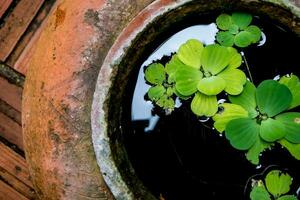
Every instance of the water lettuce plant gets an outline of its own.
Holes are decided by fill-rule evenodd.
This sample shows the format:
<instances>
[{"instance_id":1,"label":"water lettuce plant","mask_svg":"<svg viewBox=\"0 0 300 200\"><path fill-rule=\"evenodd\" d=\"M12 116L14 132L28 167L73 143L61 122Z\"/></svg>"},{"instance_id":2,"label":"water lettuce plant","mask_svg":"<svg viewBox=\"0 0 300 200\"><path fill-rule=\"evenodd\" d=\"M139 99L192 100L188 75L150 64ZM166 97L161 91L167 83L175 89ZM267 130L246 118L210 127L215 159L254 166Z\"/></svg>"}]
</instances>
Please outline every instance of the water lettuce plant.
<instances>
[{"instance_id":1,"label":"water lettuce plant","mask_svg":"<svg viewBox=\"0 0 300 200\"><path fill-rule=\"evenodd\" d=\"M231 14L233 15L223 14L219 15L216 20L216 23L218 27L221 31L217 32L216 39L221 45L229 47L235 45L242 48L249 46L251 44L256 43L260 40L261 36L261 32L260 28L254 25L249 25L252 21L252 15L245 13L239 12L235 12Z\"/></svg>"},{"instance_id":2,"label":"water lettuce plant","mask_svg":"<svg viewBox=\"0 0 300 200\"><path fill-rule=\"evenodd\" d=\"M271 199L278 200L297 200L298 198L294 195L285 195L290 192L290 187L292 183L292 177L287 173L285 173L279 170L271 170L266 176L264 180L265 181L261 180L255 181L255 182L250 193L250 199L253 200L273 200Z\"/></svg>"},{"instance_id":3,"label":"water lettuce plant","mask_svg":"<svg viewBox=\"0 0 300 200\"><path fill-rule=\"evenodd\" d=\"M233 147L239 150L247 150L247 159L254 164L258 164L260 153L277 142L284 146L289 146L288 150L289 150L293 156L294 152L290 150L292 145L296 145L300 143L300 113L296 112L289 112L289 110L300 105L300 101L298 88L300 83L298 77L294 75L290 77L282 77L279 82L272 80L265 80L256 88L252 82L247 82L243 91L240 95L235 96L231 95L229 97L230 103L225 103L220 106L224 109L213 117L215 129L220 132L225 131L225 135Z\"/></svg>"},{"instance_id":4,"label":"water lettuce plant","mask_svg":"<svg viewBox=\"0 0 300 200\"><path fill-rule=\"evenodd\" d=\"M147 93L150 100L163 109L170 111L174 109L175 103L174 99L177 97L184 101L191 98L191 111L198 116L212 117L214 124L214 128L220 133L225 132L225 136L233 147L239 150L246 151L246 158L255 165L259 165L259 157L262 152L267 149L271 149L276 143L287 149L294 158L300 161L300 112L295 112L295 108L300 105L300 82L298 77L293 74L281 77L279 81L271 80L267 80L263 81L256 87L253 83L250 69L245 59L245 63L251 82L247 81L245 73L239 69L242 63L242 56L233 46L242 47L246 47L254 43L258 42L261 37L261 31L257 26L251 25L252 20L252 16L246 13L235 12L231 15L225 14L221 14L216 20L218 28L222 30L217 33L216 39L220 44L212 44L206 46L198 40L194 39L190 39L180 46L178 50L164 66L160 63L154 63L148 66L145 70L145 79L151 86ZM229 101L218 105L218 98L220 94L227 95ZM261 187L256 190L262 190Z\"/></svg>"},{"instance_id":5,"label":"water lettuce plant","mask_svg":"<svg viewBox=\"0 0 300 200\"><path fill-rule=\"evenodd\" d=\"M246 82L246 77L243 71L237 69L241 64L241 56L233 47L224 47L217 44L204 46L201 42L195 39L192 39L180 46L177 55L182 64L176 71L175 78L175 87L179 94L183 96L189 96L194 95L191 105L191 108L194 113L199 116L213 116L218 110L217 95L224 91L229 94L236 95L242 92L243 86Z\"/></svg>"},{"instance_id":6,"label":"water lettuce plant","mask_svg":"<svg viewBox=\"0 0 300 200\"><path fill-rule=\"evenodd\" d=\"M148 91L148 95L149 99L156 103L156 104L164 109L169 110L173 110L175 106L175 102L173 98L174 90L174 84L173 84L167 80L168 75L168 71L162 64L158 63L154 63L152 64L146 68L145 73L145 78L148 83L152 85L151 86Z\"/></svg>"}]
</instances>

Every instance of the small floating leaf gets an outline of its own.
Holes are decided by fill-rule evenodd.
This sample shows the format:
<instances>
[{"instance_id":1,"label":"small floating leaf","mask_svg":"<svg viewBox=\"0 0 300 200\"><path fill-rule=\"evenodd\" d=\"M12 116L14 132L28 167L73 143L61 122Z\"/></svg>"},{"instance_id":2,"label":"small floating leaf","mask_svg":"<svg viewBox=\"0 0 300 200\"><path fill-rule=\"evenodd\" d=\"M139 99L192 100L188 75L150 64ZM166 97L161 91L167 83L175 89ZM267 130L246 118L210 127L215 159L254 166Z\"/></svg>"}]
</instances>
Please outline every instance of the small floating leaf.
<instances>
[{"instance_id":1,"label":"small floating leaf","mask_svg":"<svg viewBox=\"0 0 300 200\"><path fill-rule=\"evenodd\" d=\"M168 78L168 83L172 83L175 82L175 74L177 70L178 69L182 67L186 67L186 65L181 62L176 53L175 55L173 55L171 60L166 64L165 69L165 70L169 77Z\"/></svg>"},{"instance_id":2,"label":"small floating leaf","mask_svg":"<svg viewBox=\"0 0 300 200\"><path fill-rule=\"evenodd\" d=\"M222 71L229 63L231 58L231 55L229 51L226 47L221 46L217 44L212 44L214 45L209 45L204 48L202 55L202 64L204 71L209 72L213 75L215 75Z\"/></svg>"},{"instance_id":3,"label":"small floating leaf","mask_svg":"<svg viewBox=\"0 0 300 200\"><path fill-rule=\"evenodd\" d=\"M261 37L261 31L257 26L253 25L252 25L248 27L244 30L252 34L252 43L255 43L259 41Z\"/></svg>"},{"instance_id":4,"label":"small floating leaf","mask_svg":"<svg viewBox=\"0 0 300 200\"><path fill-rule=\"evenodd\" d=\"M292 95L288 88L285 86L273 80L265 80L258 86L256 92L256 96L257 104L259 109L262 114L266 114L270 117L272 117L280 113L288 108L292 100Z\"/></svg>"},{"instance_id":5,"label":"small floating leaf","mask_svg":"<svg viewBox=\"0 0 300 200\"><path fill-rule=\"evenodd\" d=\"M162 85L159 85L149 88L148 93L149 98L154 101L156 101L162 96L163 96L166 91L166 90Z\"/></svg>"},{"instance_id":6,"label":"small floating leaf","mask_svg":"<svg viewBox=\"0 0 300 200\"><path fill-rule=\"evenodd\" d=\"M223 110L213 116L214 124L214 126L218 132L222 133L224 131L227 124L229 122L234 119L242 118L246 118L248 116L248 112L245 109L238 105L226 103L224 103L219 106L219 107L223 108Z\"/></svg>"},{"instance_id":7,"label":"small floating leaf","mask_svg":"<svg viewBox=\"0 0 300 200\"><path fill-rule=\"evenodd\" d=\"M162 64L158 63L154 63L152 64L146 68L145 73L145 77L148 82L152 84L162 84L165 79L166 75L164 70L164 66Z\"/></svg>"},{"instance_id":8,"label":"small floating leaf","mask_svg":"<svg viewBox=\"0 0 300 200\"><path fill-rule=\"evenodd\" d=\"M198 116L205 116L209 117L214 115L217 112L218 108L217 97L215 96L208 96L199 92L197 92L194 97L191 104L191 108L192 112Z\"/></svg>"},{"instance_id":9,"label":"small floating leaf","mask_svg":"<svg viewBox=\"0 0 300 200\"><path fill-rule=\"evenodd\" d=\"M291 93L292 93L293 99L289 108L290 109L294 108L300 105L300 83L299 78L295 75L291 75L290 77L284 76L279 80L279 83L283 84L288 87Z\"/></svg>"},{"instance_id":10,"label":"small floating leaf","mask_svg":"<svg viewBox=\"0 0 300 200\"><path fill-rule=\"evenodd\" d=\"M173 110L175 106L175 104L174 100L166 95L164 95L155 103L161 107L165 109L169 109Z\"/></svg>"},{"instance_id":11,"label":"small floating leaf","mask_svg":"<svg viewBox=\"0 0 300 200\"><path fill-rule=\"evenodd\" d=\"M266 149L270 147L273 144L264 141L259 137L256 141L254 145L250 148L246 154L246 157L252 164L257 165L259 164L259 157L262 152Z\"/></svg>"},{"instance_id":12,"label":"small floating leaf","mask_svg":"<svg viewBox=\"0 0 300 200\"><path fill-rule=\"evenodd\" d=\"M298 200L298 198L294 195L284 195L286 196L282 196L277 199L278 200Z\"/></svg>"},{"instance_id":13,"label":"small floating leaf","mask_svg":"<svg viewBox=\"0 0 300 200\"><path fill-rule=\"evenodd\" d=\"M283 139L278 142L289 151L292 156L298 160L300 160L300 144L295 144L291 143L285 139Z\"/></svg>"},{"instance_id":14,"label":"small floating leaf","mask_svg":"<svg viewBox=\"0 0 300 200\"><path fill-rule=\"evenodd\" d=\"M203 74L199 70L192 67L187 66L179 69L178 70L176 73L175 77L176 81L176 86L175 84L176 89L181 95L185 96L189 96L193 94L197 91L197 87L199 82L202 78Z\"/></svg>"},{"instance_id":15,"label":"small floating leaf","mask_svg":"<svg viewBox=\"0 0 300 200\"><path fill-rule=\"evenodd\" d=\"M249 115L249 117L254 118L258 115L258 112L256 110L256 99L255 97L256 89L253 83L247 81L245 85L242 93L236 96L231 95L230 94L229 99L232 103L237 104L241 106L248 111Z\"/></svg>"},{"instance_id":16,"label":"small floating leaf","mask_svg":"<svg viewBox=\"0 0 300 200\"><path fill-rule=\"evenodd\" d=\"M216 40L223 46L225 46L229 47L233 46L234 42L234 34L233 36L230 32L226 31L221 31L219 32L218 32L216 36Z\"/></svg>"},{"instance_id":17,"label":"small floating leaf","mask_svg":"<svg viewBox=\"0 0 300 200\"><path fill-rule=\"evenodd\" d=\"M251 192L250 195L250 199L253 200L271 200L270 194L268 192L263 185L260 185L253 187Z\"/></svg>"},{"instance_id":18,"label":"small floating leaf","mask_svg":"<svg viewBox=\"0 0 300 200\"><path fill-rule=\"evenodd\" d=\"M206 77L200 80L197 87L199 91L207 95L216 95L223 91L226 85L226 84L225 80L217 76L213 76L206 78Z\"/></svg>"},{"instance_id":19,"label":"small floating leaf","mask_svg":"<svg viewBox=\"0 0 300 200\"><path fill-rule=\"evenodd\" d=\"M241 93L243 90L243 86L246 82L246 78L245 73L238 69L226 69L217 76L220 77L225 80L226 84L225 91L229 94L233 95L237 95Z\"/></svg>"},{"instance_id":20,"label":"small floating leaf","mask_svg":"<svg viewBox=\"0 0 300 200\"><path fill-rule=\"evenodd\" d=\"M276 199L280 196L287 193L290 189L290 185L292 184L292 179L289 174L281 172L282 171L276 170L274 170L270 172L266 175L265 181L267 189L275 198Z\"/></svg>"},{"instance_id":21,"label":"small floating leaf","mask_svg":"<svg viewBox=\"0 0 300 200\"><path fill-rule=\"evenodd\" d=\"M294 112L287 112L289 113L284 113L277 116L276 115L276 120L280 121L285 127L285 133L286 131L285 139L293 143L300 143L300 113Z\"/></svg>"},{"instance_id":22,"label":"small floating leaf","mask_svg":"<svg viewBox=\"0 0 300 200\"><path fill-rule=\"evenodd\" d=\"M236 24L232 24L229 28L229 30L228 31L232 34L234 35L238 33L239 32L239 28Z\"/></svg>"},{"instance_id":23,"label":"small floating leaf","mask_svg":"<svg viewBox=\"0 0 300 200\"><path fill-rule=\"evenodd\" d=\"M223 30L228 30L232 24L232 19L230 15L226 14L222 14L218 16L216 20L216 23L218 27L219 28Z\"/></svg>"},{"instance_id":24,"label":"small floating leaf","mask_svg":"<svg viewBox=\"0 0 300 200\"><path fill-rule=\"evenodd\" d=\"M179 58L181 61L182 62L187 65L193 67L197 69L199 69L201 65L201 58L202 52L204 48L202 43L199 41L195 39L191 39L187 41L187 42L180 46L180 47L177 54Z\"/></svg>"},{"instance_id":25,"label":"small floating leaf","mask_svg":"<svg viewBox=\"0 0 300 200\"><path fill-rule=\"evenodd\" d=\"M235 36L234 41L235 45L239 47L245 47L249 46L252 42L253 41L253 37L252 34L246 31L242 31L240 32Z\"/></svg>"},{"instance_id":26,"label":"small floating leaf","mask_svg":"<svg viewBox=\"0 0 300 200\"><path fill-rule=\"evenodd\" d=\"M230 54L230 58L229 65L226 67L229 68L234 69L239 67L240 66L242 62L242 58L240 53L238 53L238 52L235 48L231 47L226 48L229 50Z\"/></svg>"},{"instance_id":27,"label":"small floating leaf","mask_svg":"<svg viewBox=\"0 0 300 200\"><path fill-rule=\"evenodd\" d=\"M261 138L268 142L274 142L279 139L283 138L286 134L285 127L279 120L275 120L271 118L266 119L268 120L264 120L261 122L260 133Z\"/></svg>"},{"instance_id":28,"label":"small floating leaf","mask_svg":"<svg viewBox=\"0 0 300 200\"><path fill-rule=\"evenodd\" d=\"M241 118L239 119L235 119L229 122L226 127L225 131L225 135L228 140L229 140L231 145L235 148L239 150L247 150L253 146L259 136L259 131L260 127L256 122L255 120L248 118Z\"/></svg>"},{"instance_id":29,"label":"small floating leaf","mask_svg":"<svg viewBox=\"0 0 300 200\"><path fill-rule=\"evenodd\" d=\"M172 87L168 87L166 91L166 95L169 97L171 97L174 93L174 88Z\"/></svg>"},{"instance_id":30,"label":"small floating leaf","mask_svg":"<svg viewBox=\"0 0 300 200\"><path fill-rule=\"evenodd\" d=\"M175 95L181 99L186 100L190 98L190 96L185 96L179 93L175 87L174 90Z\"/></svg>"},{"instance_id":31,"label":"small floating leaf","mask_svg":"<svg viewBox=\"0 0 300 200\"><path fill-rule=\"evenodd\" d=\"M237 25L241 30L243 30L251 23L252 19L252 15L251 15L247 13L240 12L236 12L232 14L232 19L233 23Z\"/></svg>"}]
</instances>

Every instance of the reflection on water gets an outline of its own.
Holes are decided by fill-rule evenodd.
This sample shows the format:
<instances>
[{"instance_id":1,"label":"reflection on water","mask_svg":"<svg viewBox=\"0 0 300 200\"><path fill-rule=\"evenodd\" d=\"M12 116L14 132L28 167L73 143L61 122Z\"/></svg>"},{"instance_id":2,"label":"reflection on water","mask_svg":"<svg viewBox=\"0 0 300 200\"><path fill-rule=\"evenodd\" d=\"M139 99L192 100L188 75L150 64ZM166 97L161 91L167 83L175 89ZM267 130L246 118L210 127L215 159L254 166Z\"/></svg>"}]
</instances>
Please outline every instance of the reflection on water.
<instances>
[{"instance_id":1,"label":"reflection on water","mask_svg":"<svg viewBox=\"0 0 300 200\"><path fill-rule=\"evenodd\" d=\"M218 32L215 22L207 25L195 25L178 32L172 36L165 42L154 51L142 65L139 72L137 82L134 93L132 104L132 112L131 121L138 121L149 122L145 123L145 127L144 131L148 132L154 129L156 125L159 120L159 116L152 114L153 104L149 101L145 101L144 97L150 87L145 81L143 68L148 65L152 63L153 61L161 59L164 55L171 55L171 53L176 52L181 44L185 43L188 39L197 39L206 45L214 43L216 33ZM175 107L180 107L181 103L177 97Z\"/></svg>"}]
</instances>

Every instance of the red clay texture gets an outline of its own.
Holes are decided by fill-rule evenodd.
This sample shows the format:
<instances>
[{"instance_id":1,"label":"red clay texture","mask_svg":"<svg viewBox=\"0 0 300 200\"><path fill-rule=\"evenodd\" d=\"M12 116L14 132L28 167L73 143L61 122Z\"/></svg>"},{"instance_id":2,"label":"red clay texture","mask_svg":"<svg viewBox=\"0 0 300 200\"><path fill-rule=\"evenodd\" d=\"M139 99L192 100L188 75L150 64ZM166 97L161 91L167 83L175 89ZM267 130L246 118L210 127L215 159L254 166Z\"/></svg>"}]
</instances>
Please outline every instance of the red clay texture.
<instances>
[{"instance_id":1,"label":"red clay texture","mask_svg":"<svg viewBox=\"0 0 300 200\"><path fill-rule=\"evenodd\" d=\"M116 1L110 0L66 0L58 2L41 36L30 64L24 89L23 108L23 119L24 145L34 186L40 199L114 199L104 182L96 161L92 145L90 116L92 99L98 71L109 49L120 32L138 12L153 0L120 0Z\"/></svg>"}]
</instances>

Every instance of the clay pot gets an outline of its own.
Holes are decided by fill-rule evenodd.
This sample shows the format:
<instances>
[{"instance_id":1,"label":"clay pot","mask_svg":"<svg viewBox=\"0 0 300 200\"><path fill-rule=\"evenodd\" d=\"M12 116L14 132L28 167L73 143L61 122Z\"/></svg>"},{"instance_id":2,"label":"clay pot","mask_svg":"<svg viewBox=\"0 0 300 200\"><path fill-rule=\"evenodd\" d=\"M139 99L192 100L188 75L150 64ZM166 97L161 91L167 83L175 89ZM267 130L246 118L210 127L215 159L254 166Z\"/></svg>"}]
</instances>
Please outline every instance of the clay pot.
<instances>
[{"instance_id":1,"label":"clay pot","mask_svg":"<svg viewBox=\"0 0 300 200\"><path fill-rule=\"evenodd\" d=\"M156 199L143 185L136 176L131 166L122 143L120 119L125 88L134 67L140 66L140 61L152 47L150 42L167 32L174 23L179 23L185 16L197 12L220 12L226 10L240 9L264 16L283 24L300 35L300 9L292 3L281 0L270 0L266 1L252 0L216 0L212 1L168 0L158 0L150 4L154 0L120 0L116 1L92 0L83 1L77 0L59 1L39 41L36 52L32 59L30 68L27 75L23 99L23 125L26 156L29 164L33 182L39 197L45 199Z\"/></svg>"}]
</instances>

